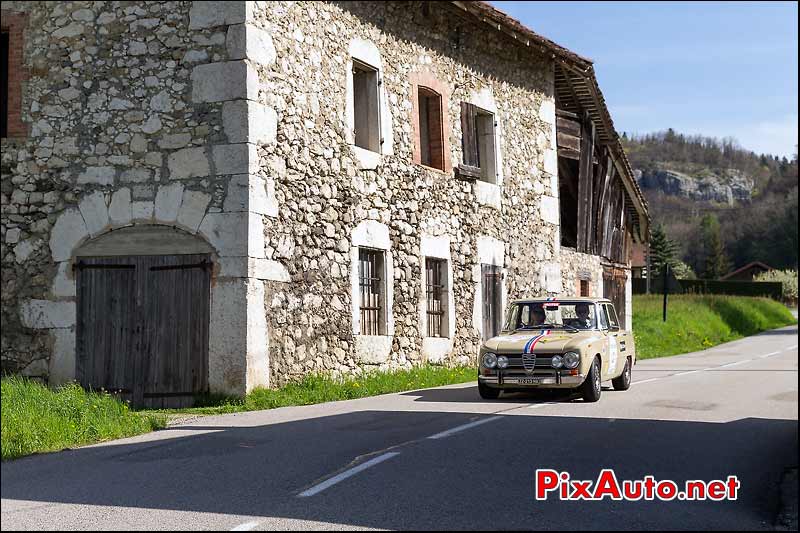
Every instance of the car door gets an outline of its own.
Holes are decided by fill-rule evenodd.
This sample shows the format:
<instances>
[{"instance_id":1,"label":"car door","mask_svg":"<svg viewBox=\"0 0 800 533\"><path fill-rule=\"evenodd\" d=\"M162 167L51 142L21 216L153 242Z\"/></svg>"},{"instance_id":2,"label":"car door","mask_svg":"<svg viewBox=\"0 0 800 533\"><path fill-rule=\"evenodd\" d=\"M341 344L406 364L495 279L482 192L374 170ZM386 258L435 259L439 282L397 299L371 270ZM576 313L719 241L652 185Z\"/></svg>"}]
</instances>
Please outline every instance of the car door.
<instances>
[{"instance_id":1,"label":"car door","mask_svg":"<svg viewBox=\"0 0 800 533\"><path fill-rule=\"evenodd\" d=\"M625 332L621 327L613 304L609 303L601 304L608 324L607 340L608 346L608 363L607 376L612 377L618 376L623 368L626 355L628 340Z\"/></svg>"}]
</instances>

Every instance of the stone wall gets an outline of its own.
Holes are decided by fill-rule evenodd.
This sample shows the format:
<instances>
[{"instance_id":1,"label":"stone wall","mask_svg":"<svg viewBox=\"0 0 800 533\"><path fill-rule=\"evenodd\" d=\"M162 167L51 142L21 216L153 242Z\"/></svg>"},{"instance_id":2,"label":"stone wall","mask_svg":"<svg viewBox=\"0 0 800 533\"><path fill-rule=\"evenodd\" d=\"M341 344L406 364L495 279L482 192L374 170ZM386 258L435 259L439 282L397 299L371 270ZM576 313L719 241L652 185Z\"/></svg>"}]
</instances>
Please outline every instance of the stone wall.
<instances>
[{"instance_id":1,"label":"stone wall","mask_svg":"<svg viewBox=\"0 0 800 533\"><path fill-rule=\"evenodd\" d=\"M571 248L562 247L560 251L561 269L563 280L563 296L580 296L580 281L584 280L589 282L589 297L604 297L603 276L601 257L578 252Z\"/></svg>"},{"instance_id":2,"label":"stone wall","mask_svg":"<svg viewBox=\"0 0 800 533\"><path fill-rule=\"evenodd\" d=\"M167 2L3 2L3 10L25 17L23 63L29 75L23 86L20 114L28 132L2 141L2 213L0 217L0 256L2 260L2 370L60 381L74 376L75 338L75 253L85 242L122 226L173 226L213 245L215 262L212 294L210 383L219 392L241 393L255 384L267 384L266 360L254 361L247 349L250 302L255 301L263 323L263 290L257 286L259 277L282 280L286 273L271 263L252 264L248 259L252 233L261 237L263 229L249 233L251 188L247 178L250 137L269 141L269 115L252 128L244 95L239 95L246 77L219 76L219 65L237 72L243 64L244 43L245 2L217 3ZM250 376L261 365L261 378Z\"/></svg>"},{"instance_id":3,"label":"stone wall","mask_svg":"<svg viewBox=\"0 0 800 533\"><path fill-rule=\"evenodd\" d=\"M268 283L266 293L270 340L270 369L274 383L312 371L358 372L364 363L383 368L417 364L433 349L426 344L419 307L423 299L421 241L429 237L449 239L455 335L436 351L436 360L466 362L476 356L480 338L480 264L479 239L490 239L499 244L497 260L504 269L506 298L560 293L561 287L557 241L558 208L554 145L553 64L548 58L524 51L472 21L456 19L451 6L412 2L336 3L274 2L258 6L252 23L272 36L277 58L273 64L258 66L258 101L277 111L277 144L259 146L260 172L274 186L279 217L265 220L266 257L284 263L291 277L291 284ZM502 185L463 181L453 175L413 164L412 80L417 73L433 76L446 88L450 167L462 162L460 102L465 99L496 111L500 140ZM365 220L388 227L393 276L392 337L365 342L354 327L351 240L354 229ZM382 97L391 126L388 141L374 157L353 146L347 121L349 65L353 52L375 48L381 68Z\"/></svg>"},{"instance_id":4,"label":"stone wall","mask_svg":"<svg viewBox=\"0 0 800 533\"><path fill-rule=\"evenodd\" d=\"M560 250L553 66L551 58L517 45L445 3L411 2L4 2L2 9L25 15L23 64L30 70L22 92L21 116L29 135L3 140L0 239L2 266L2 370L67 380L75 358L75 255L82 246L118 227L167 225L196 236L214 247L208 380L213 391L241 394L257 386L273 386L310 372L357 373L366 368L397 368L423 362L474 362L482 335L481 264L494 264L502 270L502 299L575 293L576 279L588 270L603 292L598 258ZM460 104L465 100L496 114L498 172L494 183L466 181L416 163L413 94L422 82L438 88L446 98L446 170L462 162ZM356 276L358 245L385 250L388 310L385 335L360 336ZM354 147L351 70L353 57L380 67L381 148L377 153ZM426 256L447 261L449 306L446 338L426 338L423 272Z\"/></svg>"}]
</instances>

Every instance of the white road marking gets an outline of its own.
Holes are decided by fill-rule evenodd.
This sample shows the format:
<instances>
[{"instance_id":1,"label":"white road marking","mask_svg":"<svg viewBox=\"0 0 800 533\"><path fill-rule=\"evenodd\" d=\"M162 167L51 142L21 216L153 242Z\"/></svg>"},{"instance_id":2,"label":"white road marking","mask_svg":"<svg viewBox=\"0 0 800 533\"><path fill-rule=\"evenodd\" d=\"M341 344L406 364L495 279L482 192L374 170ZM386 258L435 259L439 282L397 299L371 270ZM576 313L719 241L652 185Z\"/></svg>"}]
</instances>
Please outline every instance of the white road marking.
<instances>
[{"instance_id":1,"label":"white road marking","mask_svg":"<svg viewBox=\"0 0 800 533\"><path fill-rule=\"evenodd\" d=\"M480 420L459 426L436 434L426 438L430 439L438 439L445 438L456 433L493 421L498 420L503 417L497 416L493 417Z\"/></svg>"},{"instance_id":2,"label":"white road marking","mask_svg":"<svg viewBox=\"0 0 800 533\"><path fill-rule=\"evenodd\" d=\"M674 377L692 374L704 371L702 370L692 370L694 371L690 371L679 373L673 374L672 377Z\"/></svg>"},{"instance_id":3,"label":"white road marking","mask_svg":"<svg viewBox=\"0 0 800 533\"><path fill-rule=\"evenodd\" d=\"M535 409L543 407L550 405L554 405L557 403L555 402L544 402L546 403L542 403L534 404L527 407L530 409Z\"/></svg>"},{"instance_id":4,"label":"white road marking","mask_svg":"<svg viewBox=\"0 0 800 533\"><path fill-rule=\"evenodd\" d=\"M642 384L650 382L659 381L657 380L665 379L663 378L651 378L646 380L636 381L632 382L631 385Z\"/></svg>"},{"instance_id":5,"label":"white road marking","mask_svg":"<svg viewBox=\"0 0 800 533\"><path fill-rule=\"evenodd\" d=\"M239 525L231 529L230 531L249 531L253 529L259 525L259 522L258 522L252 521L254 522L247 522Z\"/></svg>"},{"instance_id":6,"label":"white road marking","mask_svg":"<svg viewBox=\"0 0 800 533\"><path fill-rule=\"evenodd\" d=\"M754 360L752 359L747 359L749 360L745 360L722 365L718 368L724 368L738 365L746 363L751 362Z\"/></svg>"},{"instance_id":7,"label":"white road marking","mask_svg":"<svg viewBox=\"0 0 800 533\"><path fill-rule=\"evenodd\" d=\"M770 357L777 354L782 353L779 351L775 351L777 352L772 352L768 354L761 355L759 358L765 358Z\"/></svg>"},{"instance_id":8,"label":"white road marking","mask_svg":"<svg viewBox=\"0 0 800 533\"><path fill-rule=\"evenodd\" d=\"M336 484L358 473L389 459L400 454L400 452L388 452L381 455L343 472L323 482L300 493L297 497L309 497L319 493Z\"/></svg>"},{"instance_id":9,"label":"white road marking","mask_svg":"<svg viewBox=\"0 0 800 533\"><path fill-rule=\"evenodd\" d=\"M783 350L784 352L786 351L790 351L795 349L799 346L796 344L794 345L789 347Z\"/></svg>"}]
</instances>

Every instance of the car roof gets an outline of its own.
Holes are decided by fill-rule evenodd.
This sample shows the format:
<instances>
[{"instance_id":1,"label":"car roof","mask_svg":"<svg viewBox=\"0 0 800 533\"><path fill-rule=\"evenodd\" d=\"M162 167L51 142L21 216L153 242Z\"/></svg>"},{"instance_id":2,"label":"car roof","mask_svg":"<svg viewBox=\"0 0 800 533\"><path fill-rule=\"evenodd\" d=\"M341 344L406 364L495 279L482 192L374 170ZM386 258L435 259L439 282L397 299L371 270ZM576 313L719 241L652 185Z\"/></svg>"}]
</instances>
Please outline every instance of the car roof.
<instances>
[{"instance_id":1,"label":"car roof","mask_svg":"<svg viewBox=\"0 0 800 533\"><path fill-rule=\"evenodd\" d=\"M530 298L513 300L511 304L522 303L536 303L559 302L575 302L598 303L602 302L605 303L612 303L609 299L605 298L591 297L538 297L536 298Z\"/></svg>"}]
</instances>

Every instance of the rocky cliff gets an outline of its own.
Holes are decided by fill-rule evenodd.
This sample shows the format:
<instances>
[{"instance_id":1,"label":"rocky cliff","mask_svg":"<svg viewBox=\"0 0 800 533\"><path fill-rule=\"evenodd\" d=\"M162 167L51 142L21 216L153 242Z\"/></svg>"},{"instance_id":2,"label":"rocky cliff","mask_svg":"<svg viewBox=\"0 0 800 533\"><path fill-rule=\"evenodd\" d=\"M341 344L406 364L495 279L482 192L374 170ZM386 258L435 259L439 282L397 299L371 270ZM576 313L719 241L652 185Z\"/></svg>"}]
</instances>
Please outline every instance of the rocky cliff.
<instances>
[{"instance_id":1,"label":"rocky cliff","mask_svg":"<svg viewBox=\"0 0 800 533\"><path fill-rule=\"evenodd\" d=\"M755 181L737 169L730 169L711 171L704 169L698 172L687 173L656 167L652 169L635 170L636 179L643 190L661 191L668 195L684 197L696 201L706 201L732 205L738 202L747 202L751 199L755 185Z\"/></svg>"}]
</instances>

